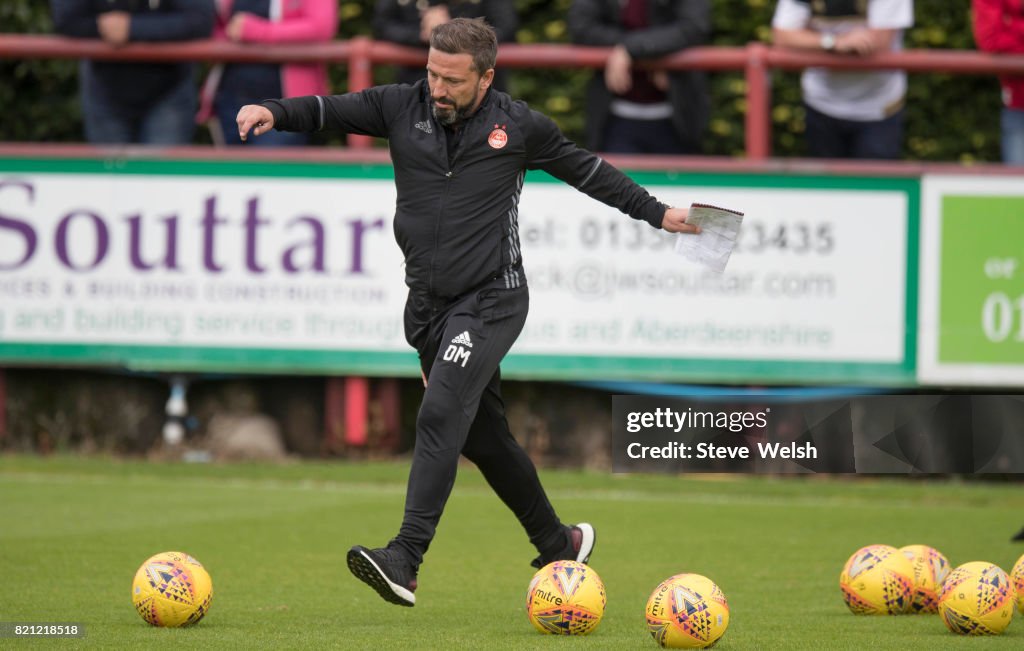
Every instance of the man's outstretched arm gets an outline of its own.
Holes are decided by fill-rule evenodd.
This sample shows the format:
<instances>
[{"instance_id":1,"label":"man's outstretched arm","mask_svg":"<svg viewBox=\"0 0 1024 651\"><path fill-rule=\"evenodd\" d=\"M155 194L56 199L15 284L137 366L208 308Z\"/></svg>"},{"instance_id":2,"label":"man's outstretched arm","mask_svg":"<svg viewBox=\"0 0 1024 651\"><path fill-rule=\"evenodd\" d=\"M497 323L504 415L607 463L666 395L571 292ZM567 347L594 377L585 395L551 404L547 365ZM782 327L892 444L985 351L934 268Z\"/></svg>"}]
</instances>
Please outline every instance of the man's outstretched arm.
<instances>
[{"instance_id":1,"label":"man's outstretched arm","mask_svg":"<svg viewBox=\"0 0 1024 651\"><path fill-rule=\"evenodd\" d=\"M597 200L620 210L635 219L646 221L654 227L677 233L700 233L699 227L687 224L688 208L669 207L655 199L648 192L619 170L591 152L581 148L565 137L551 119L536 111L531 111L532 122L527 125L529 168L544 170Z\"/></svg>"},{"instance_id":2,"label":"man's outstretched arm","mask_svg":"<svg viewBox=\"0 0 1024 651\"><path fill-rule=\"evenodd\" d=\"M387 137L389 123L394 113L400 111L409 93L417 92L409 87L391 86L374 87L358 92L327 96L312 96L267 100L258 105L243 106L237 117L241 139L245 140L251 128L253 135L259 136L274 128L281 131L300 132L310 132L326 130L380 137Z\"/></svg>"}]
</instances>

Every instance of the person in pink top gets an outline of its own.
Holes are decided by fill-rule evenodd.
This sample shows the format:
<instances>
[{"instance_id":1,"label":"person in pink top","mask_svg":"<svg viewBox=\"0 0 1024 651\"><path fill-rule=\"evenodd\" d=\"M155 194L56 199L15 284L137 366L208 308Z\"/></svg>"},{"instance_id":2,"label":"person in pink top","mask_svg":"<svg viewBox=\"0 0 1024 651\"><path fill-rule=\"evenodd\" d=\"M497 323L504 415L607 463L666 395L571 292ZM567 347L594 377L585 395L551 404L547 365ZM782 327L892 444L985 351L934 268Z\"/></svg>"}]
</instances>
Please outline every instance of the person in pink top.
<instances>
[{"instance_id":1,"label":"person in pink top","mask_svg":"<svg viewBox=\"0 0 1024 651\"><path fill-rule=\"evenodd\" d=\"M235 120L239 107L272 98L329 94L326 64L237 64L215 65L204 85L197 122L209 122L216 144L241 145ZM215 37L242 43L297 43L326 42L333 39L337 31L337 0L216 0L217 18ZM271 139L250 140L250 146L275 147L307 144L307 134L274 132Z\"/></svg>"},{"instance_id":2,"label":"person in pink top","mask_svg":"<svg viewBox=\"0 0 1024 651\"><path fill-rule=\"evenodd\" d=\"M980 49L987 52L1014 54L1024 54L1024 0L973 0L974 26L975 39ZM1005 75L1000 78L1004 105L1001 118L1003 160L1009 164L1024 165L1024 75ZM1024 540L1024 529L1021 533Z\"/></svg>"}]
</instances>

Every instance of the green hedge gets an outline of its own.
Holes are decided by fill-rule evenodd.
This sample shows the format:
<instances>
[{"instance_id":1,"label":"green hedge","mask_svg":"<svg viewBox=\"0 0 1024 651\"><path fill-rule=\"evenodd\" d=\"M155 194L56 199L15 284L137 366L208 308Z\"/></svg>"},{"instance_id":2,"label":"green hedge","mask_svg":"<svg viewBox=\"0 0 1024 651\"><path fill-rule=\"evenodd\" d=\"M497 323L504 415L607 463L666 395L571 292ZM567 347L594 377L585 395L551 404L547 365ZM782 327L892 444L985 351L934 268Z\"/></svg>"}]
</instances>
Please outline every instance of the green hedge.
<instances>
[{"instance_id":1,"label":"green hedge","mask_svg":"<svg viewBox=\"0 0 1024 651\"><path fill-rule=\"evenodd\" d=\"M907 159L934 161L998 161L999 155L998 113L1000 108L998 84L994 77L915 74L910 77L906 153ZM4 60L0 62L0 105L5 106L5 119L0 122L0 141L76 141L82 137L75 62ZM517 70L511 76L512 93L553 116L571 138L581 140L584 106L584 89L589 71ZM915 0L916 25L906 35L907 48L974 49L968 3L945 0ZM742 156L745 82L741 73L713 74L713 116L705 149L713 155ZM755 39L768 43L774 0L714 0L714 45L742 45ZM780 156L798 156L804 152L802 133L803 119L797 73L778 73L773 80L774 153ZM515 0L521 16L520 43L568 42L564 17L572 0ZM52 29L46 0L4 0L0 5L0 29L9 32L47 33ZM373 0L340 0L340 38L369 34ZM334 89L346 88L345 68L339 65L331 72ZM384 68L376 73L378 82L390 81L390 72ZM197 135L199 143L207 140L204 133Z\"/></svg>"}]
</instances>

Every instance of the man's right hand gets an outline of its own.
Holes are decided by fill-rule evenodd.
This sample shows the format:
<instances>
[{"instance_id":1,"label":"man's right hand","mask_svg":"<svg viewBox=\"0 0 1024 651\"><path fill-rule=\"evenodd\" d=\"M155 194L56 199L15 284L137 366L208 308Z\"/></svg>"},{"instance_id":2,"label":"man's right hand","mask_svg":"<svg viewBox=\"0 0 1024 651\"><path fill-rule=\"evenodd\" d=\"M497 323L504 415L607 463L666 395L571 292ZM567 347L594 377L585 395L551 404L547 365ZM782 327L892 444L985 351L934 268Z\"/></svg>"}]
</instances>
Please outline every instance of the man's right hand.
<instances>
[{"instance_id":1,"label":"man's right hand","mask_svg":"<svg viewBox=\"0 0 1024 651\"><path fill-rule=\"evenodd\" d=\"M702 231L699 226L693 225L686 222L689 215L689 209L671 207L665 210L661 226L665 231L673 233L698 234Z\"/></svg>"},{"instance_id":2,"label":"man's right hand","mask_svg":"<svg viewBox=\"0 0 1024 651\"><path fill-rule=\"evenodd\" d=\"M605 73L606 86L613 94L622 95L628 92L632 86L632 58L623 44L614 47L606 62Z\"/></svg>"},{"instance_id":3,"label":"man's right hand","mask_svg":"<svg viewBox=\"0 0 1024 651\"><path fill-rule=\"evenodd\" d=\"M246 141L251 129L254 136L259 136L271 130L274 124L274 119L272 113L265 107L258 105L245 105L240 110L237 116L236 120L239 130L239 136L242 141Z\"/></svg>"}]
</instances>

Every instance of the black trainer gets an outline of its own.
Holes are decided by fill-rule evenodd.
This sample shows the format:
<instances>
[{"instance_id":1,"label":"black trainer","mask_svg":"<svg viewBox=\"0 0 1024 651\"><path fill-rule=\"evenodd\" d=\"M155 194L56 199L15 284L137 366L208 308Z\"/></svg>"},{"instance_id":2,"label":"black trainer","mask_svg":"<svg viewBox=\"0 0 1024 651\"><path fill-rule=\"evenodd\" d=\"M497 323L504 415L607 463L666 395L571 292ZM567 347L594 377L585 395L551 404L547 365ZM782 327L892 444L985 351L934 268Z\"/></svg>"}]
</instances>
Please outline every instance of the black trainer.
<instances>
[{"instance_id":1,"label":"black trainer","mask_svg":"<svg viewBox=\"0 0 1024 651\"><path fill-rule=\"evenodd\" d=\"M593 526L588 523L580 523L567 528L567 543L563 549L549 557L539 556L532 561L531 565L539 569L552 562L560 560L573 560L584 564L588 563L596 542L596 532Z\"/></svg>"},{"instance_id":2,"label":"black trainer","mask_svg":"<svg viewBox=\"0 0 1024 651\"><path fill-rule=\"evenodd\" d=\"M396 550L385 548L371 550L358 545L351 548L347 555L347 564L353 575L374 589L382 598L391 603L408 607L415 606L416 571L404 556Z\"/></svg>"}]
</instances>

